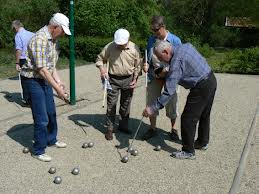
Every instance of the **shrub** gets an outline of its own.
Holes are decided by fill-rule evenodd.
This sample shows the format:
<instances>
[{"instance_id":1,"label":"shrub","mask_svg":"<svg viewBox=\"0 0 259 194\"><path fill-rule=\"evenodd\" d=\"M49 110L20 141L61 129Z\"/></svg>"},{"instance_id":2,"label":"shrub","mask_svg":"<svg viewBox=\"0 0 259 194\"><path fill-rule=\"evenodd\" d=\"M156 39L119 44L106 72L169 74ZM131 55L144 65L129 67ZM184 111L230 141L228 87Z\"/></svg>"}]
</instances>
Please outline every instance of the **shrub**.
<instances>
[{"instance_id":1,"label":"shrub","mask_svg":"<svg viewBox=\"0 0 259 194\"><path fill-rule=\"evenodd\" d=\"M91 36L85 37L80 36L75 38L75 52L76 58L84 59L85 60L89 62L94 62L97 56L105 45L110 42L113 41L113 38L90 37ZM59 41L59 44L61 52L61 56L69 57L69 42L68 38L64 38ZM143 55L146 45L146 41L140 40L131 40L139 46L142 53Z\"/></svg>"}]
</instances>

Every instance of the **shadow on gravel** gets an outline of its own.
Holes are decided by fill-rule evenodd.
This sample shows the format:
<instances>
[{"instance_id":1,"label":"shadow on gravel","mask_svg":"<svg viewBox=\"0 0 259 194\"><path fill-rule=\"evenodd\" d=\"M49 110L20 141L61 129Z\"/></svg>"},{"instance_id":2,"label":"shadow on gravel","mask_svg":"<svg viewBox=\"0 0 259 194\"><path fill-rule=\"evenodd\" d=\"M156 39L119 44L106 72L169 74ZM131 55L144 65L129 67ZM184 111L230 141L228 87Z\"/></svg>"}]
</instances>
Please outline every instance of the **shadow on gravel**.
<instances>
[{"instance_id":1,"label":"shadow on gravel","mask_svg":"<svg viewBox=\"0 0 259 194\"><path fill-rule=\"evenodd\" d=\"M9 92L5 91L1 91L0 93L4 94L4 98L9 102L11 103L15 103L23 107L29 107L29 106L23 103L21 98L21 94L19 93L14 92L14 93Z\"/></svg>"},{"instance_id":2,"label":"shadow on gravel","mask_svg":"<svg viewBox=\"0 0 259 194\"><path fill-rule=\"evenodd\" d=\"M19 80L19 76L16 76L12 77L7 78L10 80Z\"/></svg>"},{"instance_id":3,"label":"shadow on gravel","mask_svg":"<svg viewBox=\"0 0 259 194\"><path fill-rule=\"evenodd\" d=\"M72 121L77 125L81 127L84 132L87 133L87 128L88 128L92 127L98 130L102 133L105 134L106 130L106 115L104 114L76 114L68 116L68 119ZM129 128L132 132L132 134L130 135L122 133L118 131L115 132L115 138L119 141L119 145L116 145L117 150L127 148L130 144L138 127L140 123L141 118L139 119L134 118L130 118L129 121ZM160 145L162 149L163 150L168 152L171 153L177 149L173 148L166 143L167 140L172 141L169 136L169 132L165 131L162 129L158 128L158 136L151 138L146 142L154 146L154 148L158 145ZM141 138L146 131L148 130L149 126L149 125L144 122L143 122L140 127L136 140L133 144L133 147L137 148L136 141L142 141ZM114 127L116 131L116 126L114 126ZM118 117L116 119L118 122ZM105 139L103 135L104 141ZM175 143L179 143L181 142L177 142Z\"/></svg>"},{"instance_id":4,"label":"shadow on gravel","mask_svg":"<svg viewBox=\"0 0 259 194\"><path fill-rule=\"evenodd\" d=\"M31 151L32 147L33 133L33 124L20 124L13 127L7 131L7 135L12 139L20 144L24 147L28 147Z\"/></svg>"}]
</instances>

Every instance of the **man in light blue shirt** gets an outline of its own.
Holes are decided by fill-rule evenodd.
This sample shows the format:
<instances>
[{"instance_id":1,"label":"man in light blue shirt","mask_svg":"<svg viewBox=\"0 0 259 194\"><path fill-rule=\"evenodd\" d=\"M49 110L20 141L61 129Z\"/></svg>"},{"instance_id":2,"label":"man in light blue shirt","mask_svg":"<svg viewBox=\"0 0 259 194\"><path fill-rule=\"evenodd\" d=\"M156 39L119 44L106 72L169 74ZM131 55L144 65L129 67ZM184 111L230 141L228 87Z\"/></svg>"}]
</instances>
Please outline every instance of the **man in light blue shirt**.
<instances>
[{"instance_id":1,"label":"man in light blue shirt","mask_svg":"<svg viewBox=\"0 0 259 194\"><path fill-rule=\"evenodd\" d=\"M174 46L182 44L180 38L168 31L165 24L163 16L153 16L151 23L151 30L153 31L153 35L148 39L147 48L147 60L148 64L144 64L143 68L144 72L148 72L147 98L147 105L150 105L153 101L159 97L163 88L164 84L164 79L159 79L155 77L155 71L164 65L157 59L153 53L153 46L156 40L165 40ZM171 98L169 102L166 106L166 116L170 119L171 127L171 131L170 136L172 140L177 141L179 140L178 132L175 128L175 123L177 116L177 92ZM147 140L157 135L156 124L156 120L157 116L149 117L150 121L150 129L143 135L142 139Z\"/></svg>"},{"instance_id":2,"label":"man in light blue shirt","mask_svg":"<svg viewBox=\"0 0 259 194\"><path fill-rule=\"evenodd\" d=\"M31 32L26 30L23 26L23 24L18 20L14 20L12 23L12 27L15 32L16 32L15 39L15 45L16 53L15 51L16 61L16 70L19 71L20 71L21 66L26 62L26 56L27 46L29 41L34 34L34 33Z\"/></svg>"},{"instance_id":3,"label":"man in light blue shirt","mask_svg":"<svg viewBox=\"0 0 259 194\"><path fill-rule=\"evenodd\" d=\"M31 32L24 29L23 24L18 20L14 20L12 23L12 28L16 34L15 37L15 47L16 69L19 73L20 72L21 68L26 62L26 56L27 46L29 41L32 37L35 34ZM25 100L28 99L23 95L26 95L26 92L24 92L24 87L21 80L20 79L20 74L19 74L19 78L21 85L22 89L21 94L22 101L24 105L27 105L29 103Z\"/></svg>"},{"instance_id":4,"label":"man in light blue shirt","mask_svg":"<svg viewBox=\"0 0 259 194\"><path fill-rule=\"evenodd\" d=\"M177 85L178 84L182 86L186 89L190 89L190 92L187 98L184 110L181 116L182 151L173 152L172 156L179 159L195 159L195 149L205 150L208 148L210 127L210 114L217 86L217 82L215 77L204 57L189 43L174 47L168 41L157 41L154 46L154 52L158 59L166 63L169 63L169 71L162 70L156 72L156 77L164 77L166 81L164 90L161 96L149 106L144 109L143 116L149 117L157 114L158 110L162 109L169 101L171 97L175 94ZM196 130L196 126L199 121L198 132L198 137L196 141L194 141Z\"/></svg>"}]
</instances>

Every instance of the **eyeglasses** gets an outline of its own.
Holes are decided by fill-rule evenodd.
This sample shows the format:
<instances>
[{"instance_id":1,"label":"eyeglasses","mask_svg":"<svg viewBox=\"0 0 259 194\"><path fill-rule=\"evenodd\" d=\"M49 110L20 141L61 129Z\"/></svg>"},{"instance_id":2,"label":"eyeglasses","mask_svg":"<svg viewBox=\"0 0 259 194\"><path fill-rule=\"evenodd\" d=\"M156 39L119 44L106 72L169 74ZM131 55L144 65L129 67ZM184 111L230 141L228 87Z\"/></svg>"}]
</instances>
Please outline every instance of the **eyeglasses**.
<instances>
[{"instance_id":1,"label":"eyeglasses","mask_svg":"<svg viewBox=\"0 0 259 194\"><path fill-rule=\"evenodd\" d=\"M154 32L158 32L160 30L160 26L159 28L152 28L151 30Z\"/></svg>"}]
</instances>

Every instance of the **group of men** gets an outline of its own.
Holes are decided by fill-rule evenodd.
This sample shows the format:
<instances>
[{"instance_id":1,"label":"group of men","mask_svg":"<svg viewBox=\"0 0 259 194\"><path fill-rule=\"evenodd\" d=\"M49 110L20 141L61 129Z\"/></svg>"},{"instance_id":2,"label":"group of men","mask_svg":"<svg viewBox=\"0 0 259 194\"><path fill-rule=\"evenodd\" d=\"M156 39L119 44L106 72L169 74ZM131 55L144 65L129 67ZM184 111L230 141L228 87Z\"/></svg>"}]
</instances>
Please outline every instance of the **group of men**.
<instances>
[{"instance_id":1,"label":"group of men","mask_svg":"<svg viewBox=\"0 0 259 194\"><path fill-rule=\"evenodd\" d=\"M217 85L215 77L211 69L206 61L201 55L190 43L182 44L180 38L168 31L167 31L163 16L154 16L151 21L151 28L153 35L148 39L147 48L147 64L142 58L138 46L130 40L130 34L127 30L122 28L117 30L114 34L114 40L106 45L97 57L96 64L100 71L101 79L109 82L110 86L107 92L107 110L106 114L107 122L107 130L104 137L108 140L113 140L114 126L115 123L117 102L120 95L119 120L119 125L117 130L128 134L132 134L128 127L131 103L135 86L136 87L138 78L143 71L148 74L147 97L146 107L143 111L143 116L150 118L150 128L144 134L142 139L147 140L157 135L156 124L156 118L160 109L166 107L166 116L170 119L171 127L171 131L170 135L173 141L180 140L175 125L177 114L177 91L178 84L190 90L183 113L181 117L181 130L182 150L172 153L172 156L179 159L195 159L195 149L200 149L204 150L208 149L210 126L210 114ZM16 69L20 71L25 101L30 103L34 122L34 133L33 156L42 161L51 161L51 157L45 154L45 148L48 146L55 146L59 148L67 147L64 142L57 141L57 124L55 107L52 88L54 88L60 98L67 101L67 95L63 82L61 81L56 69L56 63L58 58L57 43L57 39L65 34L71 35L69 28L69 21L67 17L60 13L55 13L47 25L33 35L17 24L17 20L13 22L13 27L17 32L15 40L16 44L16 53L24 52L19 45L18 37L25 36L27 41L27 55L20 55L16 54L16 64L20 66ZM199 121L198 134L198 139L194 141L196 130L196 126ZM21 63L21 59L26 59L26 63Z\"/></svg>"}]
</instances>

